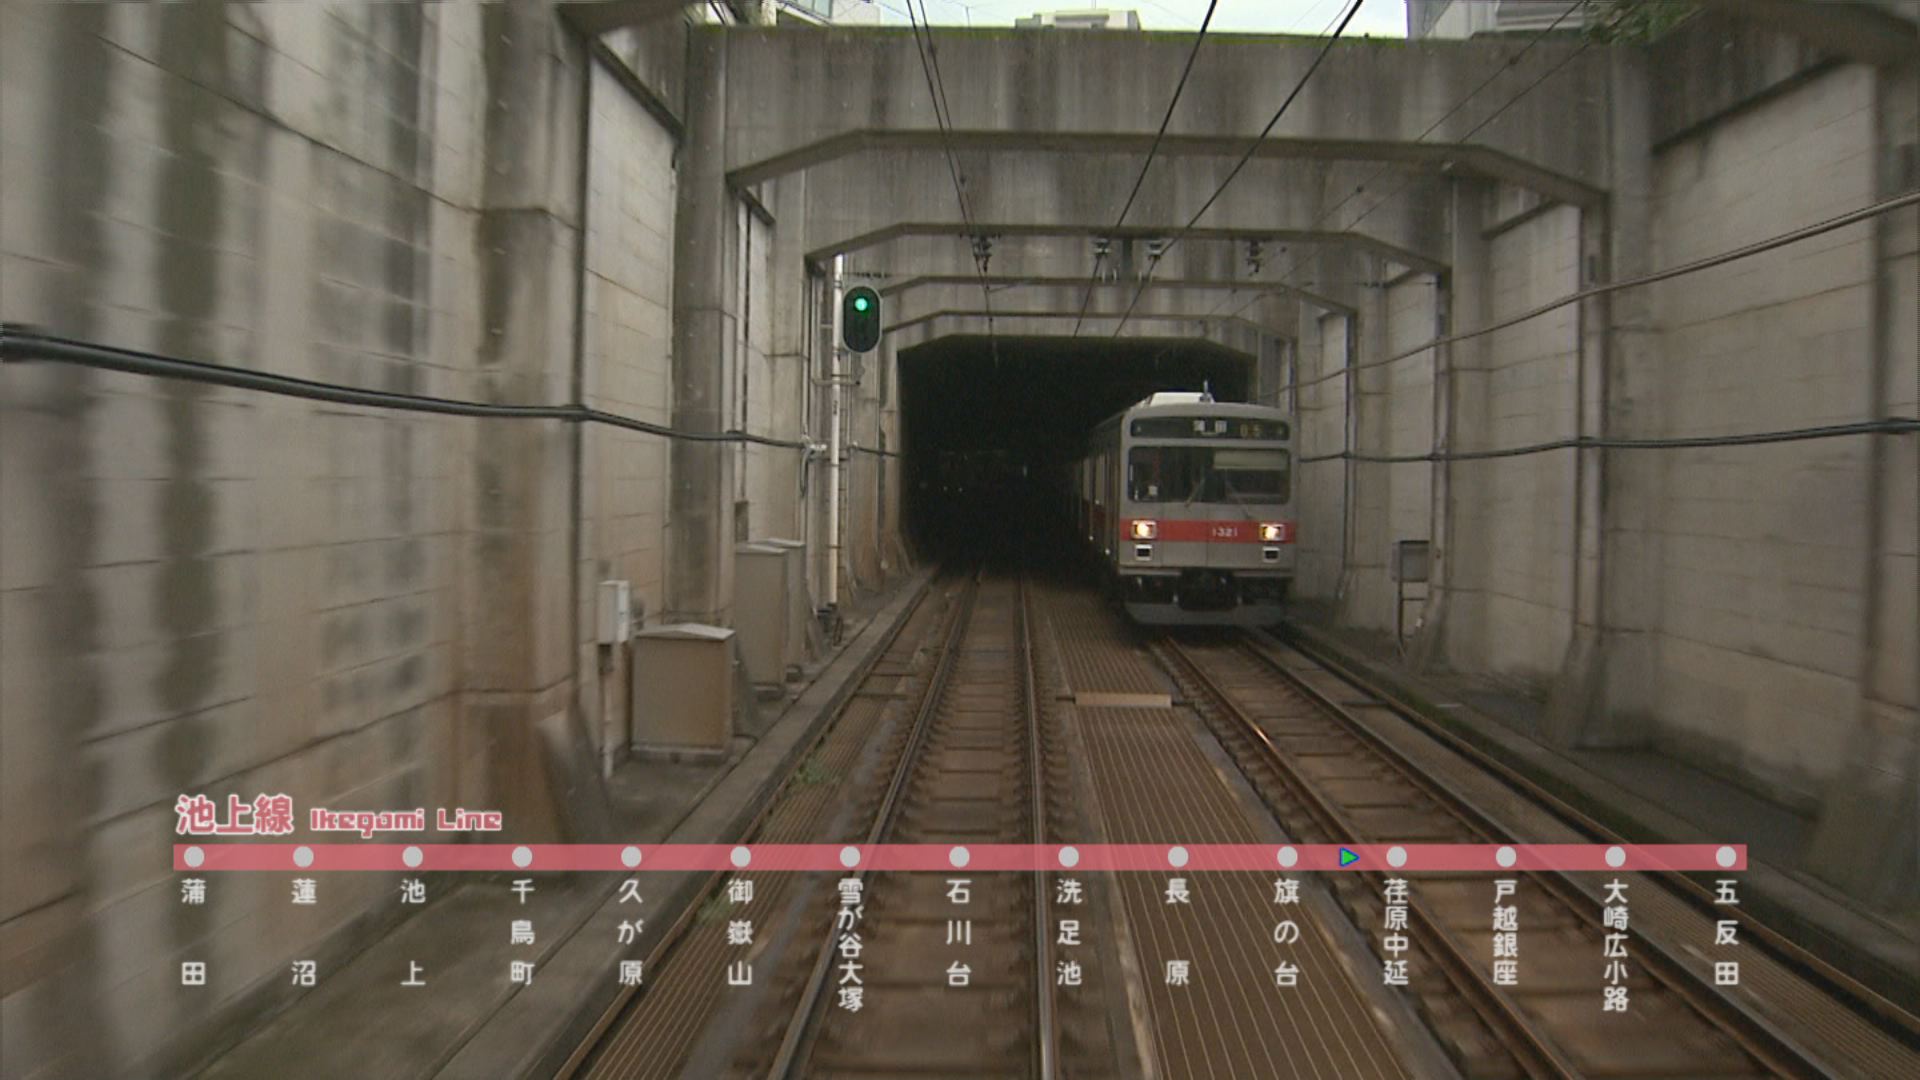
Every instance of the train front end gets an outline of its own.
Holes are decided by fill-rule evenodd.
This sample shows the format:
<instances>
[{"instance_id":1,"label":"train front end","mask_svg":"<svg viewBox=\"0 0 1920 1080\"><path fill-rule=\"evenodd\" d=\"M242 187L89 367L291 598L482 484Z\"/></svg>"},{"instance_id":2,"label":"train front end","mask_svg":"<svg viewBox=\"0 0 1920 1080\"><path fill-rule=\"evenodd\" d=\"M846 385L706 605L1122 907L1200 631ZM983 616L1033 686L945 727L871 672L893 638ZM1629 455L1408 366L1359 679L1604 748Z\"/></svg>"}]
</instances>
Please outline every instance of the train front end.
<instances>
[{"instance_id":1,"label":"train front end","mask_svg":"<svg viewBox=\"0 0 1920 1080\"><path fill-rule=\"evenodd\" d=\"M1170 395L1157 395L1125 416L1118 430L1116 544L1111 564L1122 604L1131 618L1145 625L1268 625L1278 621L1295 571L1296 522L1293 514L1291 425L1285 412L1260 406L1202 401L1162 401Z\"/></svg>"}]
</instances>

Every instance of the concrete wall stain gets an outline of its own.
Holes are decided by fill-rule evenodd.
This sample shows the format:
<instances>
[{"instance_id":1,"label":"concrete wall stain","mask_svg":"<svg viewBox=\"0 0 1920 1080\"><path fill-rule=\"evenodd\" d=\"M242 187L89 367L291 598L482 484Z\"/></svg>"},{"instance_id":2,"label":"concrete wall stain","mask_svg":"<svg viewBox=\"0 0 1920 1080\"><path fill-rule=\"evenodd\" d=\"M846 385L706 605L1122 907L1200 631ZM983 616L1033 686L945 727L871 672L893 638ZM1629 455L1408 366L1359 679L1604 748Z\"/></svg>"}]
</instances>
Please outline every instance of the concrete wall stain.
<instances>
[{"instance_id":1,"label":"concrete wall stain","mask_svg":"<svg viewBox=\"0 0 1920 1080\"><path fill-rule=\"evenodd\" d=\"M166 659L154 678L153 697L163 711L177 717L166 725L158 749L162 791L194 791L215 748L210 718L188 714L209 704L227 660L213 558L218 494L209 480L207 404L213 392L190 383L168 382L155 387L163 402L164 452L167 464L157 524L162 566L154 581L152 602L157 626L165 640ZM258 363L257 357L225 357L211 329L220 316L223 259L219 249L257 226L241 217L254 206L229 204L227 170L258 178L265 168L265 126L257 122L231 122L232 104L207 91L168 77L156 140L170 152L155 176L156 228L170 240L157 249L152 270L160 311L155 342L161 352L186 357ZM239 35L229 23L230 4L209 0L163 10L157 17L156 60L165 73L182 74L248 102L265 101L265 68L233 55ZM176 948L206 933L206 915L188 905L167 905ZM211 1000L196 999L187 1008L204 1013Z\"/></svg>"},{"instance_id":2,"label":"concrete wall stain","mask_svg":"<svg viewBox=\"0 0 1920 1080\"><path fill-rule=\"evenodd\" d=\"M95 658L100 645L100 601L83 571L95 558L101 514L90 479L94 474L95 376L69 367L51 375L52 440L41 452L48 483L30 488L26 497L48 499L43 515L54 531L50 644L52 669L48 717L11 716L6 722L53 724L56 761L84 813L90 817L100 803L101 769L81 753L82 738L99 725L105 706L101 668ZM115 80L100 38L110 13L106 7L82 6L51 20L50 52L59 56L90 59L91 78L72 79L69 67L49 64L49 84L39 92L48 112L43 130L65 132L45 145L50 174L57 178L46 213L54 246L65 264L74 268L75 287L53 291L45 318L49 327L84 338L98 334L97 308L80 282L108 271L111 259L95 209L104 204L113 173L108 141L102 127L110 112ZM100 999L107 985L97 921L87 916L96 898L82 839L72 816L53 814L48 824L58 849L68 853L61 875L68 887L73 921L59 927L66 963L50 977L49 992L29 996L22 1019L28 1031L65 1032ZM65 1063L77 1075L99 1075L113 1054L111 1034L101 1031L89 1037L60 1040ZM0 400L0 418L14 408Z\"/></svg>"},{"instance_id":3,"label":"concrete wall stain","mask_svg":"<svg viewBox=\"0 0 1920 1080\"><path fill-rule=\"evenodd\" d=\"M168 714L186 713L204 703L218 678L222 650L213 630L218 614L212 564L205 558L214 538L215 495L203 476L206 468L205 426L200 408L211 392L188 382L168 381L155 386L163 401L167 471L156 525L162 548L162 572L155 576L153 607L169 653L152 687L156 701ZM221 102L172 78L161 105L157 141L170 152L156 174L156 226L173 241L157 248L152 268L161 314L155 342L163 353L196 358L223 358L209 329L219 301L220 264L214 248L222 226L223 181L219 175ZM188 74L215 87L226 85L225 5L199 2L166 11L158 18L157 57L163 71ZM190 783L209 746L200 718L181 717L170 724L161 746L162 770L172 787Z\"/></svg>"}]
</instances>

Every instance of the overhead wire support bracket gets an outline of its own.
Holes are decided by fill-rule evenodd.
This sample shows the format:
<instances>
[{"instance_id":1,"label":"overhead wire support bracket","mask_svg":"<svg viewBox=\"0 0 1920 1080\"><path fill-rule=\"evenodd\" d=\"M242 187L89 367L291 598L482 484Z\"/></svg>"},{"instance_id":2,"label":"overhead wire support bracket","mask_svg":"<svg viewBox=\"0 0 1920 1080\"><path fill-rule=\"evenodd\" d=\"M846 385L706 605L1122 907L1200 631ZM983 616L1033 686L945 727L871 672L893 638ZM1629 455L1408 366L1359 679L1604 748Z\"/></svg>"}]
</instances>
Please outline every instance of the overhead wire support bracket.
<instances>
[{"instance_id":1,"label":"overhead wire support bracket","mask_svg":"<svg viewBox=\"0 0 1920 1080\"><path fill-rule=\"evenodd\" d=\"M916 17L912 0L907 0L906 10L934 109L943 151L954 187L966 234L974 248L976 267L981 281L983 309L987 323L989 345L996 368L999 361L996 329L985 257L981 255L978 243L987 239L976 227L952 145L951 134L951 112L940 71L931 25L926 20L923 0L921 13Z\"/></svg>"},{"instance_id":2,"label":"overhead wire support bracket","mask_svg":"<svg viewBox=\"0 0 1920 1080\"><path fill-rule=\"evenodd\" d=\"M1211 195L1183 226L1168 240L1159 255L1163 256L1182 240L1221 196L1257 152L1327 57L1365 1L1354 0L1293 88L1260 132L1251 139L1245 151ZM1154 263L1150 263L1113 332L1112 337L1119 337L1151 281Z\"/></svg>"},{"instance_id":3,"label":"overhead wire support bracket","mask_svg":"<svg viewBox=\"0 0 1920 1080\"><path fill-rule=\"evenodd\" d=\"M1116 234L1122 227L1144 184L1145 179L1160 147L1198 56L1199 51L1208 31L1218 0L1210 1L1157 132L1113 227ZM1076 338L1086 317L1093 290L1097 286L1103 261L1110 250L1111 238L1103 237L1096 241L1095 258L1072 333Z\"/></svg>"}]
</instances>

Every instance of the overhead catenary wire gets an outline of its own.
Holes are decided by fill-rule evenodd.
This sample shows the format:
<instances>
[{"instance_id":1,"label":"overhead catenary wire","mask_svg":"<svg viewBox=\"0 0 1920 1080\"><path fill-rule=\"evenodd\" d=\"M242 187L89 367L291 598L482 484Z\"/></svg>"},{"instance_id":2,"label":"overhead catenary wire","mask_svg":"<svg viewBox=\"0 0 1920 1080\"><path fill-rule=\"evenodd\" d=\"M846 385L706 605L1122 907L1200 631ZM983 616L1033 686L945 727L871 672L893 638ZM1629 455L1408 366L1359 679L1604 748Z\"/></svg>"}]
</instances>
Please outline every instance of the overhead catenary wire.
<instances>
[{"instance_id":1,"label":"overhead catenary wire","mask_svg":"<svg viewBox=\"0 0 1920 1080\"><path fill-rule=\"evenodd\" d=\"M942 146L963 218L971 231L972 221L970 207L952 148L950 136L951 118L950 104L940 72L930 23L923 29L919 21L914 21L912 25L918 53L934 108L937 126L941 134ZM913 0L907 0L909 19L913 14ZM925 20L925 0L921 0L921 19Z\"/></svg>"},{"instance_id":2,"label":"overhead catenary wire","mask_svg":"<svg viewBox=\"0 0 1920 1080\"><path fill-rule=\"evenodd\" d=\"M1563 21L1587 5L1583 3L1569 8L1545 27L1531 35L1524 44L1436 119L1413 140L1417 144L1422 142L1503 75L1515 68L1526 55L1558 29ZM1466 141L1563 68L1586 49L1590 41L1583 41L1581 45L1518 91L1453 142L1462 147ZM1276 282L1255 292L1254 296L1226 317L1236 320L1264 297L1288 289L1303 260L1296 257L1288 265ZM1389 170L1391 164L1383 163L1336 204L1320 214L1308 227L1309 232L1319 227ZM1347 224L1341 232L1346 233L1380 206L1403 192L1414 181L1410 178ZM1199 322L1218 319L1222 309L1232 301L1236 287L1200 317ZM1169 346L1156 356L1157 360L1171 354L1173 346Z\"/></svg>"},{"instance_id":3,"label":"overhead catenary wire","mask_svg":"<svg viewBox=\"0 0 1920 1080\"><path fill-rule=\"evenodd\" d=\"M1592 42L1589 38L1475 124L1450 145L1464 150L1468 140L1547 80L1551 78L1582 54ZM1577 8L1570 8L1560 18L1537 34L1492 77L1485 81L1444 116L1428 128L1414 142L1421 141L1495 78L1517 62L1529 50L1557 27L1560 21ZM1295 257L1273 285L1258 290L1229 316L1238 317L1265 297L1288 288L1304 260ZM1357 225L1413 185L1414 177L1410 176L1395 189L1374 202L1341 229L1341 235L1351 235ZM1308 227L1310 231L1326 221L1387 170L1384 164ZM1207 317L1212 317L1231 300L1230 296L1207 313Z\"/></svg>"},{"instance_id":4,"label":"overhead catenary wire","mask_svg":"<svg viewBox=\"0 0 1920 1080\"><path fill-rule=\"evenodd\" d=\"M1117 233L1122 227L1137 198L1161 145L1193 69L1219 0L1210 0L1160 124L1130 191L1115 221L1112 232ZM1084 320L1107 251L1103 249L1097 252L1071 336L1077 337Z\"/></svg>"},{"instance_id":5,"label":"overhead catenary wire","mask_svg":"<svg viewBox=\"0 0 1920 1080\"><path fill-rule=\"evenodd\" d=\"M1245 151L1230 170L1225 178L1186 223L1173 235L1148 264L1112 335L1118 337L1128 321L1149 284L1158 262L1184 238L1222 195L1257 152L1329 54L1361 7L1365 0L1353 0L1352 4L1326 39L1305 71L1264 127L1249 143Z\"/></svg>"},{"instance_id":6,"label":"overhead catenary wire","mask_svg":"<svg viewBox=\"0 0 1920 1080\"><path fill-rule=\"evenodd\" d=\"M952 144L951 113L938 63L937 51L930 25L925 26L925 0L921 0L922 11L919 19L914 17L913 0L906 0L907 13L934 109L942 147L982 288L982 304L987 326L989 348L997 368L999 360L996 331L984 249L985 237L976 226Z\"/></svg>"},{"instance_id":7,"label":"overhead catenary wire","mask_svg":"<svg viewBox=\"0 0 1920 1080\"><path fill-rule=\"evenodd\" d=\"M1414 144L1422 143L1489 86L1519 64L1527 54L1559 28L1561 23L1585 5L1573 5L1526 41L1523 46L1414 138ZM1584 42L1565 58L1519 91L1458 139L1457 144L1472 136L1584 51L1589 42ZM1307 231L1318 227L1364 191L1389 170L1390 164L1382 163L1336 204L1320 215ZM1347 231L1381 205L1406 189L1413 182L1410 178L1347 225L1343 231ZM1287 281L1299 260L1295 260L1282 275L1282 281Z\"/></svg>"},{"instance_id":8,"label":"overhead catenary wire","mask_svg":"<svg viewBox=\"0 0 1920 1080\"><path fill-rule=\"evenodd\" d=\"M1592 286L1482 327L1438 337L1383 358L1340 367L1260 397L1264 401L1347 376L1351 372L1374 369L1422 355L1437 347L1488 335L1592 298L1699 272L1815 237L1920 202L1920 189L1901 194L1838 216L1715 255L1626 280ZM1709 446L1732 446L1867 434L1899 434L1914 430L1912 421L1895 419L1746 435L1633 440L1586 437L1559 440L1496 450L1416 455L1363 455L1348 451L1301 458L1302 464L1341 459L1387 464L1487 459L1550 452L1561 449L1668 449ZM1585 5L1571 7L1529 40L1527 44L1416 139L1423 140L1553 31L1567 17ZM1582 53L1592 41L1588 39L1454 141L1459 146ZM1283 289L1302 261L1296 259L1277 283L1262 290L1227 316L1236 320L1263 297ZM1320 218L1321 222L1336 212L1387 169L1383 165ZM1345 232L1407 188L1410 178L1347 224ZM1217 318L1224 302L1202 316L1203 321Z\"/></svg>"}]
</instances>

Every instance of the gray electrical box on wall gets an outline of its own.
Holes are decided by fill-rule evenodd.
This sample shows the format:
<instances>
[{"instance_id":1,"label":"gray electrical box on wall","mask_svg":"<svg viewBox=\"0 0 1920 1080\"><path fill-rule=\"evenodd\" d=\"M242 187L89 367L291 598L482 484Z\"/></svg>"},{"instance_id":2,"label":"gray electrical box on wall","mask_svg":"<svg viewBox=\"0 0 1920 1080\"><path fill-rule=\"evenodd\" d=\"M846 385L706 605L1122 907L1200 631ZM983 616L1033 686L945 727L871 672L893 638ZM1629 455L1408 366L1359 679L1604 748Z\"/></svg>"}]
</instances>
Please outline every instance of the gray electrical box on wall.
<instances>
[{"instance_id":1,"label":"gray electrical box on wall","mask_svg":"<svg viewBox=\"0 0 1920 1080\"><path fill-rule=\"evenodd\" d=\"M790 560L784 548L763 542L736 545L735 553L734 619L742 662L749 678L756 687L770 687L775 695L783 684L789 646L790 621L787 577Z\"/></svg>"},{"instance_id":2,"label":"gray electrical box on wall","mask_svg":"<svg viewBox=\"0 0 1920 1080\"><path fill-rule=\"evenodd\" d=\"M630 582L623 580L608 580L600 582L598 595L596 642L602 645L623 644L632 636L633 619Z\"/></svg>"},{"instance_id":3,"label":"gray electrical box on wall","mask_svg":"<svg viewBox=\"0 0 1920 1080\"><path fill-rule=\"evenodd\" d=\"M1428 581L1430 574L1430 540L1401 540L1393 542L1389 566L1391 579L1403 583L1423 583Z\"/></svg>"},{"instance_id":4,"label":"gray electrical box on wall","mask_svg":"<svg viewBox=\"0 0 1920 1080\"><path fill-rule=\"evenodd\" d=\"M784 667L791 668L804 663L809 659L808 632L813 616L813 607L807 586L806 571L806 545L802 541L784 538L771 538L759 542L781 549L787 557L786 577L788 624L786 648L782 661Z\"/></svg>"},{"instance_id":5,"label":"gray electrical box on wall","mask_svg":"<svg viewBox=\"0 0 1920 1080\"><path fill-rule=\"evenodd\" d=\"M634 636L630 739L635 752L718 754L726 752L733 734L733 629L699 624L669 624L644 630Z\"/></svg>"}]
</instances>

